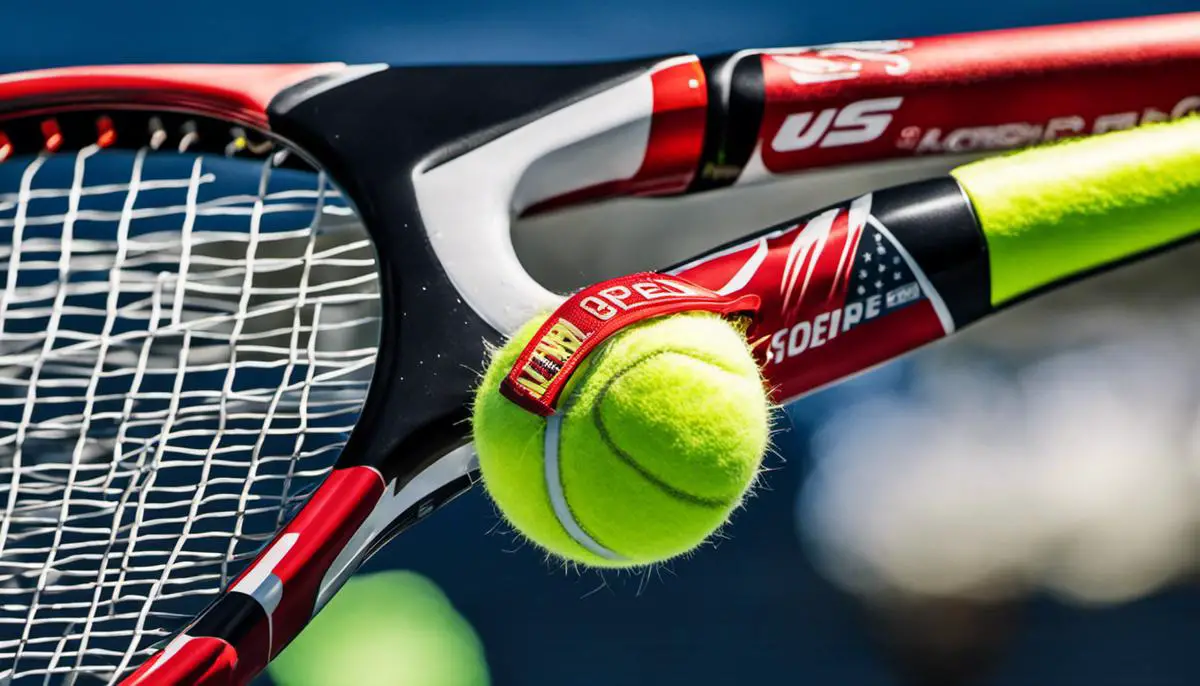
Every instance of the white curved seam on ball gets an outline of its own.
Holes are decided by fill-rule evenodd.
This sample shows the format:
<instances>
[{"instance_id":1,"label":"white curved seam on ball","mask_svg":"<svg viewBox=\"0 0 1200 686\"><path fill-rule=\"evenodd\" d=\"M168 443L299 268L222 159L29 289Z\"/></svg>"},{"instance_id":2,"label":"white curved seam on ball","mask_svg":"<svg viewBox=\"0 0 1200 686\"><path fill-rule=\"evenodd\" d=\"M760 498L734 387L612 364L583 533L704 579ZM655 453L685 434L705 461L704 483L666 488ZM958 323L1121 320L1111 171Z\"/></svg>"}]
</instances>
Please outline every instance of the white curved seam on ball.
<instances>
[{"instance_id":1,"label":"white curved seam on ball","mask_svg":"<svg viewBox=\"0 0 1200 686\"><path fill-rule=\"evenodd\" d=\"M622 556L608 549L596 541L584 531L573 515L566 501L561 478L559 445L563 412L556 412L547 418L544 437L544 449L545 481L554 512L558 520L571 538L592 553L609 560L623 560Z\"/></svg>"}]
</instances>

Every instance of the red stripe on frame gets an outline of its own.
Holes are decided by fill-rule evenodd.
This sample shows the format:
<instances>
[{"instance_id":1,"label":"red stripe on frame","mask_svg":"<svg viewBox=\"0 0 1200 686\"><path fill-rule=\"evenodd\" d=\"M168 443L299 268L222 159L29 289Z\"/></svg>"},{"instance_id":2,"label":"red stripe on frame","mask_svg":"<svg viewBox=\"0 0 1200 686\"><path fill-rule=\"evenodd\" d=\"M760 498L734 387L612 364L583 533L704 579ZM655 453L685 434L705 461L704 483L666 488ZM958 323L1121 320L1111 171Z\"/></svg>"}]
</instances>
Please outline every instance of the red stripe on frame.
<instances>
[{"instance_id":1,"label":"red stripe on frame","mask_svg":"<svg viewBox=\"0 0 1200 686\"><path fill-rule=\"evenodd\" d=\"M149 65L60 68L0 75L0 100L5 111L25 114L42 109L77 109L99 105L146 106L216 115L261 128L267 128L266 109L271 100L282 90L309 78L341 69L344 65L337 63L262 65Z\"/></svg>"},{"instance_id":2,"label":"red stripe on frame","mask_svg":"<svg viewBox=\"0 0 1200 686\"><path fill-rule=\"evenodd\" d=\"M187 684L197 686L227 686L235 684L233 673L238 660L238 654L231 645L220 639L208 637L195 637L188 640L164 662L160 653L145 663L124 682L127 686L157 686Z\"/></svg>"},{"instance_id":3,"label":"red stripe on frame","mask_svg":"<svg viewBox=\"0 0 1200 686\"><path fill-rule=\"evenodd\" d=\"M271 619L269 640L266 627L247 627L236 643L237 654L236 683L248 682L303 629L313 614L320 583L334 560L365 521L383 495L384 483L379 473L370 467L357 466L334 470L296 517L276 535L275 542L285 535L294 534L298 537L283 557L268 571L282 582L282 595ZM271 550L273 543L263 550L252 564L230 586L235 586L266 560L265 554Z\"/></svg>"},{"instance_id":4,"label":"red stripe on frame","mask_svg":"<svg viewBox=\"0 0 1200 686\"><path fill-rule=\"evenodd\" d=\"M656 70L650 74L653 90L653 106L650 131L642 164L634 176L626 179L617 179L575 190L535 203L523 213L529 215L608 198L624 196L651 196L681 193L686 190L697 172L702 151L706 124L707 90L705 74L698 59L692 58Z\"/></svg>"},{"instance_id":5,"label":"red stripe on frame","mask_svg":"<svg viewBox=\"0 0 1200 686\"><path fill-rule=\"evenodd\" d=\"M702 152L706 123L707 89L704 71L699 61L695 58L654 72L651 76L654 93L654 104L650 135L643 164L629 185L628 192L635 195L659 195L680 193L686 190L696 174Z\"/></svg>"},{"instance_id":6,"label":"red stripe on frame","mask_svg":"<svg viewBox=\"0 0 1200 686\"><path fill-rule=\"evenodd\" d=\"M355 466L334 471L296 517L278 536L295 533L300 537L280 562L274 567L273 572L283 582L284 592L283 600L273 614L272 657L285 647L311 619L321 581L336 558L365 521L378 503L384 492L385 485L380 474L371 467Z\"/></svg>"}]
</instances>

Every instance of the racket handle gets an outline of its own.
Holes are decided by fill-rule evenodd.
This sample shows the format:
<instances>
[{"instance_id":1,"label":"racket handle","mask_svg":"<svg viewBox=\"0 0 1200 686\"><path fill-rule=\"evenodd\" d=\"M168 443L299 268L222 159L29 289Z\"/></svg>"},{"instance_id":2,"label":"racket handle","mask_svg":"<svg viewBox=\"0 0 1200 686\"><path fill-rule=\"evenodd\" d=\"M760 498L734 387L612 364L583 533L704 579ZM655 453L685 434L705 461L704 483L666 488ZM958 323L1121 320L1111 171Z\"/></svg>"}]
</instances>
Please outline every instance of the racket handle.
<instances>
[{"instance_id":1,"label":"racket handle","mask_svg":"<svg viewBox=\"0 0 1200 686\"><path fill-rule=\"evenodd\" d=\"M756 294L762 303L751 337L763 352L765 374L779 402L790 400L889 360L948 335L1019 300L1093 272L1126 262L1200 234L1200 116L1174 122L1038 148L962 166L941 178L881 190L775 228L677 268L674 273L724 295Z\"/></svg>"},{"instance_id":2,"label":"racket handle","mask_svg":"<svg viewBox=\"0 0 1200 686\"><path fill-rule=\"evenodd\" d=\"M969 198L986 241L990 273L992 306L999 306L1071 278L1192 237L1200 228L1200 116L1178 121L979 161L951 171Z\"/></svg>"}]
</instances>

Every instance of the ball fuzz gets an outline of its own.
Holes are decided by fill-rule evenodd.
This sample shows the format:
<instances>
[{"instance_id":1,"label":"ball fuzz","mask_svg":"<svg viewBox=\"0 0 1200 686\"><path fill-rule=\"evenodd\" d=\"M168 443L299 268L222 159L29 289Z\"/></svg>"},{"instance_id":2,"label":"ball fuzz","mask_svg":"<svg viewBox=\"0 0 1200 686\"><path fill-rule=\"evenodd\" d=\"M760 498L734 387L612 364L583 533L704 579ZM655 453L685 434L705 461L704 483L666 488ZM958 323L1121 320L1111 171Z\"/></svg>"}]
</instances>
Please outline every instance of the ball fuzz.
<instances>
[{"instance_id":1,"label":"ball fuzz","mask_svg":"<svg viewBox=\"0 0 1200 686\"><path fill-rule=\"evenodd\" d=\"M543 320L530 322L493 358L476 396L473 421L474 440L487 490L507 520L531 541L558 557L596 567L634 567L664 561L695 549L723 524L742 501L758 472L769 437L769 405L758 367L741 333L728 321L709 313L684 313L648 320L617 333L595 350L573 376L559 401L557 414L546 419L525 411L499 394L500 383Z\"/></svg>"}]
</instances>

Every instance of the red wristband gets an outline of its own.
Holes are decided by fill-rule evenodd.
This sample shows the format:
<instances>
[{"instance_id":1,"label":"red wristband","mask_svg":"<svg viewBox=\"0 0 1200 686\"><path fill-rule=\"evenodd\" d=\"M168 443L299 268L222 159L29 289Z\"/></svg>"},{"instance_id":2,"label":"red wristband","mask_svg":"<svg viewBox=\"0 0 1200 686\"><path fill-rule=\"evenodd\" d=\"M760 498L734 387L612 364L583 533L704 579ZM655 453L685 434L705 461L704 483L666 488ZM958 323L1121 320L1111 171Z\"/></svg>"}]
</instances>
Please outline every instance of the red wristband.
<instances>
[{"instance_id":1,"label":"red wristband","mask_svg":"<svg viewBox=\"0 0 1200 686\"><path fill-rule=\"evenodd\" d=\"M523 350L502 382L500 390L505 397L534 414L548 416L554 413L557 400L571 375L590 352L615 333L632 324L653 317L687 311L705 311L725 315L741 314L755 317L761 301L757 295L725 296L675 276L656 273L639 273L609 280L586 288L571 296L550 315Z\"/></svg>"}]
</instances>

